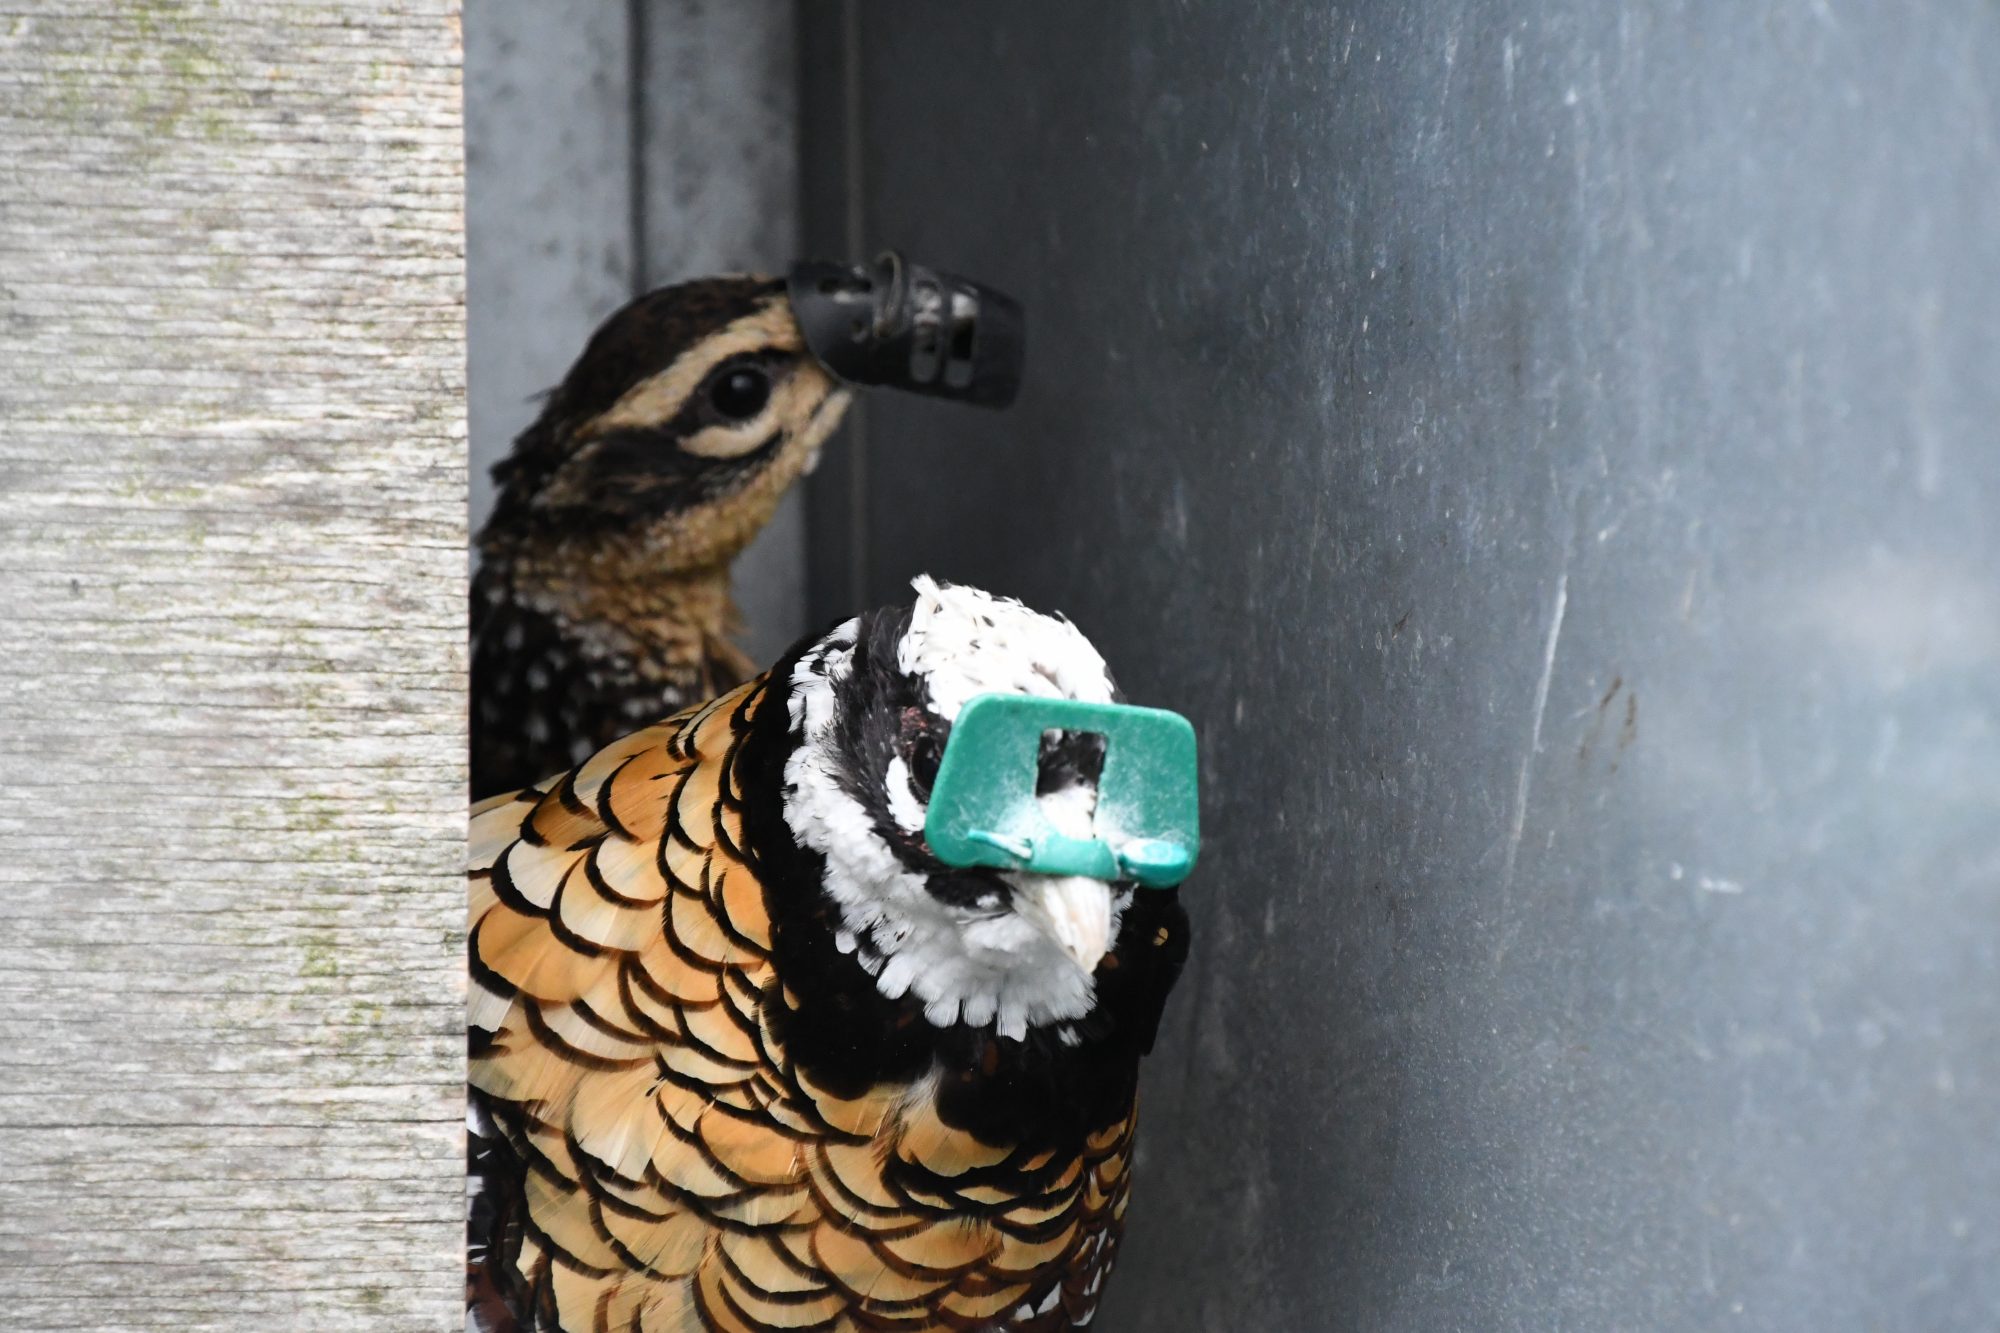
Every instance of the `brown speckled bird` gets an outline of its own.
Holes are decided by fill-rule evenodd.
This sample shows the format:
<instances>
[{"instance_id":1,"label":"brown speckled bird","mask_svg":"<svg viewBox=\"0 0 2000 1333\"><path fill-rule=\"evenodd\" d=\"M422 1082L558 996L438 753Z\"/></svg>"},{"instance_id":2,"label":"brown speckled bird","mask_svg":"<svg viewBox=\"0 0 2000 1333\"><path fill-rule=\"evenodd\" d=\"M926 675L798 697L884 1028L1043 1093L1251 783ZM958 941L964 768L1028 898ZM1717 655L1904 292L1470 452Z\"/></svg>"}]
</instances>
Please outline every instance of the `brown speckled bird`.
<instances>
[{"instance_id":1,"label":"brown speckled bird","mask_svg":"<svg viewBox=\"0 0 2000 1333\"><path fill-rule=\"evenodd\" d=\"M916 604L867 614L801 644L768 673L710 703L609 745L573 771L474 809L470 935L474 1155L471 1314L480 1329L681 1331L1079 1329L1092 1319L1117 1248L1130 1189L1137 1073L1189 944L1177 893L1070 875L950 868L932 854L921 831L932 782L957 709L982 692L1113 701L1104 661L1070 623L976 591L918 580ZM1045 737L1036 799L1069 820L1090 820L1104 751L1079 732Z\"/></svg>"},{"instance_id":2,"label":"brown speckled bird","mask_svg":"<svg viewBox=\"0 0 2000 1333\"><path fill-rule=\"evenodd\" d=\"M739 618L728 587L731 561L769 521L782 495L810 468L848 405L847 383L879 384L989 406L1005 406L1017 388L1022 350L1020 309L1005 295L953 275L905 263L891 253L869 268L803 263L788 278L710 278L653 291L609 316L494 474L500 493L481 535L472 606L471 770L474 799L537 782L637 727L738 684L756 669L735 645Z\"/></svg>"},{"instance_id":3,"label":"brown speckled bird","mask_svg":"<svg viewBox=\"0 0 2000 1333\"><path fill-rule=\"evenodd\" d=\"M495 474L501 490L480 539L481 564L474 583L472 761L474 796L536 782L626 732L739 682L755 670L734 644L738 620L729 589L729 563L768 521L785 491L807 470L845 410L849 396L804 346L781 281L733 277L657 290L608 319Z\"/></svg>"}]
</instances>

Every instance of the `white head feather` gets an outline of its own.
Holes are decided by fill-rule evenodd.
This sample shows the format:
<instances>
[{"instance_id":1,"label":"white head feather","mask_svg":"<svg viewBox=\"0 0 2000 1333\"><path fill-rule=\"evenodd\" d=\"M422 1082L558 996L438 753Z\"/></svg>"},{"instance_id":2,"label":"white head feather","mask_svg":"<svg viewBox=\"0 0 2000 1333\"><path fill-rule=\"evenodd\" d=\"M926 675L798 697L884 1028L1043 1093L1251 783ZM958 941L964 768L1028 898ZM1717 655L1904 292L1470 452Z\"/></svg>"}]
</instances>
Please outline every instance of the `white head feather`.
<instances>
[{"instance_id":1,"label":"white head feather","mask_svg":"<svg viewBox=\"0 0 2000 1333\"><path fill-rule=\"evenodd\" d=\"M1080 1019L1094 1003L1094 967L1115 936L1128 896L1095 879L1009 873L1014 908L969 908L944 902L928 891L925 875L909 870L877 831L869 814L843 785L836 727L836 688L850 673L860 622L849 620L801 658L792 678L791 720L798 743L787 765L786 820L800 843L826 857L825 883L842 916L839 944L874 975L878 989L891 999L914 993L933 1025L995 1023L1000 1035L1019 1038L1031 1027ZM931 712L948 723L977 694L993 692L1111 702L1115 694L1101 655L1071 623L974 588L942 585L920 575L910 626L898 645L898 669L924 680ZM894 821L907 833L921 830L925 806L899 756L889 762L885 800ZM1066 832L1087 837L1095 794L1071 789L1044 797L1046 809Z\"/></svg>"},{"instance_id":2,"label":"white head feather","mask_svg":"<svg viewBox=\"0 0 2000 1333\"><path fill-rule=\"evenodd\" d=\"M1032 611L1022 603L967 586L942 587L926 574L911 581L917 594L910 627L899 648L898 667L927 679L933 711L946 722L954 721L965 702L979 693L997 693L1111 702L1114 694L1104 659L1069 620Z\"/></svg>"}]
</instances>

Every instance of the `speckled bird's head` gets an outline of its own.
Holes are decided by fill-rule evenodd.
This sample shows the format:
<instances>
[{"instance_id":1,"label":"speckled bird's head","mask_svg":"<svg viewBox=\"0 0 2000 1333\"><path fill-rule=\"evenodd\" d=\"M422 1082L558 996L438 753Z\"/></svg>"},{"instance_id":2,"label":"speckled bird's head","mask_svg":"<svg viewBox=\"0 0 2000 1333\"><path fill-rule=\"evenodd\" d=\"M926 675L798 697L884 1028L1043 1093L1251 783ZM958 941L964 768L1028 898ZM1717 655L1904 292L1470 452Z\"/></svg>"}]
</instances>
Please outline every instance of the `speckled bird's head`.
<instances>
[{"instance_id":1,"label":"speckled bird's head","mask_svg":"<svg viewBox=\"0 0 2000 1333\"><path fill-rule=\"evenodd\" d=\"M815 463L821 445L840 420L850 396L807 351L781 279L725 276L662 288L630 302L603 323L508 457L493 470L501 492L479 543L486 558L645 576L712 567L727 561L765 524L786 488Z\"/></svg>"}]
</instances>

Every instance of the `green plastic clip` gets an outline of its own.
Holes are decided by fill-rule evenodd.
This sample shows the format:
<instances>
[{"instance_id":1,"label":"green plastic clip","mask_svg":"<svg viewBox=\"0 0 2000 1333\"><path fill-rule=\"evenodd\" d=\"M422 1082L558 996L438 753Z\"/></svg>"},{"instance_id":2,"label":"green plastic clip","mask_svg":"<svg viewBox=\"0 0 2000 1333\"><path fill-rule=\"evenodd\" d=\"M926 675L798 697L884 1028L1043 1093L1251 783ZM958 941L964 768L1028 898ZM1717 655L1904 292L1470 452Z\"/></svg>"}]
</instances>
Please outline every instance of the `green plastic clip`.
<instances>
[{"instance_id":1,"label":"green plastic clip","mask_svg":"<svg viewBox=\"0 0 2000 1333\"><path fill-rule=\"evenodd\" d=\"M952 726L929 802L924 833L933 852L947 864L1132 881L1151 888L1170 888L1189 877L1199 851L1198 774L1195 731L1186 718L1167 710L1016 695L984 694L967 701ZM1074 838L1057 831L1035 798L1042 736L1052 729L1103 735L1106 751L1094 819L1095 838Z\"/></svg>"}]
</instances>

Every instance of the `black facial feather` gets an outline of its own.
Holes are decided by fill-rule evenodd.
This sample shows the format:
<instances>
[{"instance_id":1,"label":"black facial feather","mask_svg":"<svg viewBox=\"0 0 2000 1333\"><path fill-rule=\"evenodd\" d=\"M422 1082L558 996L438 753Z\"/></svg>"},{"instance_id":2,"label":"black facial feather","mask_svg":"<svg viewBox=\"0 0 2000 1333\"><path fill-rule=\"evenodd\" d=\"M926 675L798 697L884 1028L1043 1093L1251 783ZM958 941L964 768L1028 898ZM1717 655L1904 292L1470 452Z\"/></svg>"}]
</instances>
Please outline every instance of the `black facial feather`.
<instances>
[{"instance_id":1,"label":"black facial feather","mask_svg":"<svg viewBox=\"0 0 2000 1333\"><path fill-rule=\"evenodd\" d=\"M897 662L897 645L911 623L909 607L865 616L854 644L848 676L836 684L836 742L849 761L842 775L844 789L865 808L876 828L912 870L930 869L919 841L903 833L890 811L887 792L891 761L905 752L906 736L914 719L929 717L923 680L901 670Z\"/></svg>"},{"instance_id":2,"label":"black facial feather","mask_svg":"<svg viewBox=\"0 0 2000 1333\"><path fill-rule=\"evenodd\" d=\"M917 784L920 797L926 799L951 726L931 712L927 686L921 677L902 671L897 660L898 647L911 622L911 608L902 608L866 617L854 647L849 675L835 687L837 706L836 739L849 762L842 775L844 789L864 808L876 831L908 869L925 876L927 892L945 903L970 910L1008 911L1013 888L993 870L948 868L931 854L921 835L904 830L895 818L889 803L892 761L900 756L916 778L919 756L927 762L928 774Z\"/></svg>"},{"instance_id":3,"label":"black facial feather","mask_svg":"<svg viewBox=\"0 0 2000 1333\"><path fill-rule=\"evenodd\" d=\"M663 513L690 508L721 496L741 485L784 444L785 433L775 429L753 450L731 458L710 458L673 448L674 431L631 429L600 437L589 446L591 512L604 518L652 519Z\"/></svg>"}]
</instances>

